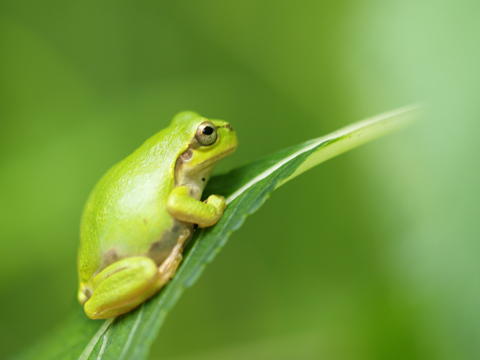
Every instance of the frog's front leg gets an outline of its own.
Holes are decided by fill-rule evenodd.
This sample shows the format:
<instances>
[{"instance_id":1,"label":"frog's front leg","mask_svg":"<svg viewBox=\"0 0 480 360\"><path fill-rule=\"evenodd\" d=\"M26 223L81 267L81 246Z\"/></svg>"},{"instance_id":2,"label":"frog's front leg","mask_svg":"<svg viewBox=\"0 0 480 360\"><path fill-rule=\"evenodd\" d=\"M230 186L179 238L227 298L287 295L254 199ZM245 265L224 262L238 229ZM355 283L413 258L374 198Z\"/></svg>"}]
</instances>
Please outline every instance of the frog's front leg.
<instances>
[{"instance_id":1,"label":"frog's front leg","mask_svg":"<svg viewBox=\"0 0 480 360\"><path fill-rule=\"evenodd\" d=\"M211 195L204 203L189 196L190 191L187 186L178 186L171 191L167 201L167 210L172 216L178 220L191 223L197 224L202 228L211 226L217 223L221 218L226 207L226 203L224 197L216 195Z\"/></svg>"},{"instance_id":2,"label":"frog's front leg","mask_svg":"<svg viewBox=\"0 0 480 360\"><path fill-rule=\"evenodd\" d=\"M126 258L109 266L99 273L92 281L92 288L93 292L92 297L84 304L84 309L88 317L92 319L104 319L117 316L125 313L133 309L152 296L164 286L173 276L182 258L181 253L183 244L179 242L174 248L170 254L159 268L151 258L141 256Z\"/></svg>"}]
</instances>

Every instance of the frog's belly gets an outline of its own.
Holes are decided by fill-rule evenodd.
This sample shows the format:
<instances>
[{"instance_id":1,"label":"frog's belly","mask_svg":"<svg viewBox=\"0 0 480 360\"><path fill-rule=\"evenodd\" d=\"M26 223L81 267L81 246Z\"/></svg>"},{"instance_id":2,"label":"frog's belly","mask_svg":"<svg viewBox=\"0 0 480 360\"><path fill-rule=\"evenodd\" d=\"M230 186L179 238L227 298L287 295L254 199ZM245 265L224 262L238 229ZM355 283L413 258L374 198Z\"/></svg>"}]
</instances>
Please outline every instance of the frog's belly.
<instances>
[{"instance_id":1,"label":"frog's belly","mask_svg":"<svg viewBox=\"0 0 480 360\"><path fill-rule=\"evenodd\" d=\"M148 251L145 255L155 261L156 265L161 265L171 252L177 243L182 242L182 246L185 247L189 241L193 233L193 224L185 223L174 219L173 226L164 233L161 239L151 244ZM189 235L187 239L184 238L187 229Z\"/></svg>"}]
</instances>

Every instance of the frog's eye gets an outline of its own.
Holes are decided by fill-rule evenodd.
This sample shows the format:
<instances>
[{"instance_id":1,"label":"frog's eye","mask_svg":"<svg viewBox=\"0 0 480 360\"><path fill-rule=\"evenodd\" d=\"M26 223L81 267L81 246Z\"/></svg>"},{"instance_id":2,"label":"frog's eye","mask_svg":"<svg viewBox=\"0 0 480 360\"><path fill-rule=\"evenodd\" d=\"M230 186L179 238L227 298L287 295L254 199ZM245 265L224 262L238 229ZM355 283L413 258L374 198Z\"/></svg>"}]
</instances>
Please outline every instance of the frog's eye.
<instances>
[{"instance_id":1,"label":"frog's eye","mask_svg":"<svg viewBox=\"0 0 480 360\"><path fill-rule=\"evenodd\" d=\"M196 134L196 138L201 145L206 146L211 145L215 142L217 138L217 134L215 126L211 123L209 122L205 122L200 125L197 129Z\"/></svg>"}]
</instances>

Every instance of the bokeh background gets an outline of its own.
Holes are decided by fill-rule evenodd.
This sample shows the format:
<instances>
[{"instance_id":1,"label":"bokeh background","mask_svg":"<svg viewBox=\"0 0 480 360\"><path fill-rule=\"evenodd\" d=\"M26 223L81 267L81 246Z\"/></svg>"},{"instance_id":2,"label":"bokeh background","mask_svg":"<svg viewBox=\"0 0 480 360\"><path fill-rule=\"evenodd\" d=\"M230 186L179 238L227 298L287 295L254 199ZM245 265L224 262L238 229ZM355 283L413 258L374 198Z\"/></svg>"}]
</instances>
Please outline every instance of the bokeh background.
<instances>
[{"instance_id":1,"label":"bokeh background","mask_svg":"<svg viewBox=\"0 0 480 360\"><path fill-rule=\"evenodd\" d=\"M425 119L415 126L379 140L322 164L284 186L236 233L193 288L188 290L168 317L153 347L151 359L480 359L480 191L479 187L480 121L480 1L407 0L401 1L174 1L0 1L0 358L11 355L55 328L76 306L76 256L80 213L89 192L102 173L166 125L177 111L188 109L233 123L241 143L236 153L218 168L224 171L283 148L325 134L357 120L413 103L426 103Z\"/></svg>"}]
</instances>

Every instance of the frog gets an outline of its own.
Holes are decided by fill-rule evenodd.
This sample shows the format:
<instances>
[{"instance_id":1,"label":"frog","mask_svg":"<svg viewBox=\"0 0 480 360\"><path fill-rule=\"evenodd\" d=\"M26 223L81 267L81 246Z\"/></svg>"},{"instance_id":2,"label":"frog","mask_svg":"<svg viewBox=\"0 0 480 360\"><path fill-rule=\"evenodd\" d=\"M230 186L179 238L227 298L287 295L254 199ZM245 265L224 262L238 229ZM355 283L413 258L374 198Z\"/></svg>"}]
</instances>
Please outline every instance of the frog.
<instances>
[{"instance_id":1,"label":"frog","mask_svg":"<svg viewBox=\"0 0 480 360\"><path fill-rule=\"evenodd\" d=\"M90 194L83 210L80 228L80 243L78 255L78 268L79 282L78 299L88 317L92 319L107 319L124 314L134 309L160 291L174 276L183 258L183 252L197 227L204 228L215 225L221 218L226 208L226 202L223 196L212 194L202 202L202 193L215 167L220 161L234 152L238 145L236 133L228 122L208 119L193 111L184 111L175 116L169 126L151 137L129 156L112 167L97 183Z\"/></svg>"}]
</instances>

